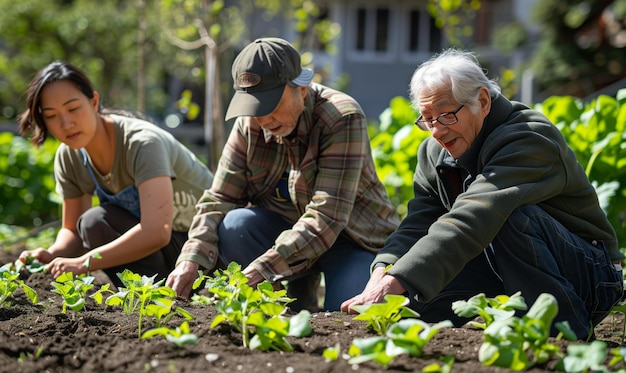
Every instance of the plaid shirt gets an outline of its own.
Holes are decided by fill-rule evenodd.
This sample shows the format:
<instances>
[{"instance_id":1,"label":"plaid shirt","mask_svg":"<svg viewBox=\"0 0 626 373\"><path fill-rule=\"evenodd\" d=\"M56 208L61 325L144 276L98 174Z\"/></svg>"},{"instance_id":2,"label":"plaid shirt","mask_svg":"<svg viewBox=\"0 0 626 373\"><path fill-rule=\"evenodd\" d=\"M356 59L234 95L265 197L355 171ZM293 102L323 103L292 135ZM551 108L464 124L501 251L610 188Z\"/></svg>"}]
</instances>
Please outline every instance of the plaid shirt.
<instances>
[{"instance_id":1,"label":"plaid shirt","mask_svg":"<svg viewBox=\"0 0 626 373\"><path fill-rule=\"evenodd\" d=\"M343 230L364 249L375 252L382 248L385 240L399 225L399 217L376 173L372 157L365 116L357 102L345 94L317 84L311 84L305 102L305 107L291 136L278 138L263 130L254 117L238 117L221 156L212 186L198 201L196 214L178 261L188 260L196 262L206 269L212 269L217 262L218 242L217 229L221 221L230 210L250 206L262 207L282 215L293 223L293 227L278 236L273 246L251 263L268 281L275 281L310 268L320 256L332 246ZM275 201L270 195L287 169L288 191L292 207L286 208Z\"/></svg>"}]
</instances>

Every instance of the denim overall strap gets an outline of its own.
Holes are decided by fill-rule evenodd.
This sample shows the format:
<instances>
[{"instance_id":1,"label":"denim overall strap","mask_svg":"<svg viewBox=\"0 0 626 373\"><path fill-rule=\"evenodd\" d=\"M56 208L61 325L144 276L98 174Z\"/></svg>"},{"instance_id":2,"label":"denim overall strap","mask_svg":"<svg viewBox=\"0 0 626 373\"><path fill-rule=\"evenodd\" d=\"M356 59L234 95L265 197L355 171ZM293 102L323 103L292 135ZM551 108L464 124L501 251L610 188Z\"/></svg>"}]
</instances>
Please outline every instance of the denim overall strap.
<instances>
[{"instance_id":1,"label":"denim overall strap","mask_svg":"<svg viewBox=\"0 0 626 373\"><path fill-rule=\"evenodd\" d=\"M105 191L99 184L96 179L92 169L88 162L87 152L82 147L80 150L83 157L83 162L88 171L91 178L95 185L95 195L99 198L100 204L109 203L114 204L127 210L136 217L140 218L140 204L138 191L135 185L132 185L115 194L111 194Z\"/></svg>"}]
</instances>

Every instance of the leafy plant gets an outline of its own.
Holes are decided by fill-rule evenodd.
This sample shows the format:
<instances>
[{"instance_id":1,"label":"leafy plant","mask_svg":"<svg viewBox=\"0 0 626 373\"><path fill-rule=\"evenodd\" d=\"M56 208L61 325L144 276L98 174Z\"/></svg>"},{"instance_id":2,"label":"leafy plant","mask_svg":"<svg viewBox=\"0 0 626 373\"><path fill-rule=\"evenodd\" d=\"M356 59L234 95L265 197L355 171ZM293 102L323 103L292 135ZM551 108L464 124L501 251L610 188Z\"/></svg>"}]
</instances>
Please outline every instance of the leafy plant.
<instances>
[{"instance_id":1,"label":"leafy plant","mask_svg":"<svg viewBox=\"0 0 626 373\"><path fill-rule=\"evenodd\" d=\"M535 108L543 112L559 129L574 152L578 161L582 165L597 191L601 205L605 211L618 236L618 241L622 243L626 242L626 221L623 217L626 210L626 146L626 89L620 89L615 97L602 95L587 103L578 98L567 96L553 96L548 98L542 103L536 104Z\"/></svg>"},{"instance_id":2,"label":"leafy plant","mask_svg":"<svg viewBox=\"0 0 626 373\"><path fill-rule=\"evenodd\" d=\"M0 136L0 193L3 197L3 201L0 205L0 223L9 225L38 226L58 218L61 199L55 191L55 184L53 176L53 165L54 155L60 141L53 139L48 139L38 150L24 138L20 136L16 136L9 132L2 132Z\"/></svg>"},{"instance_id":3,"label":"leafy plant","mask_svg":"<svg viewBox=\"0 0 626 373\"><path fill-rule=\"evenodd\" d=\"M521 292L517 292L511 296L503 295L499 295L493 298L489 298L483 293L478 294L465 301L464 300L452 302L452 308L455 314L461 317L470 318L478 316L482 319L482 322L474 320L469 323L473 326L484 330L496 320L508 318L514 316L516 310L526 310L527 306L524 299L521 295Z\"/></svg>"},{"instance_id":4,"label":"leafy plant","mask_svg":"<svg viewBox=\"0 0 626 373\"><path fill-rule=\"evenodd\" d=\"M339 357L341 352L340 344L336 343L333 347L329 347L325 348L322 354L326 361L328 362L332 361L336 361Z\"/></svg>"},{"instance_id":5,"label":"leafy plant","mask_svg":"<svg viewBox=\"0 0 626 373\"><path fill-rule=\"evenodd\" d=\"M388 294L384 296L385 302L381 303L365 305L354 305L350 307L359 313L354 319L367 321L367 327L375 332L379 335L384 335L390 327L401 319L409 317L416 318L421 317L418 313L407 307L409 300L406 296L398 295Z\"/></svg>"},{"instance_id":6,"label":"leafy plant","mask_svg":"<svg viewBox=\"0 0 626 373\"><path fill-rule=\"evenodd\" d=\"M396 357L402 354L407 354L417 357L421 356L425 345L436 335L441 328L454 326L449 320L430 325L420 319L408 318L399 321L390 326L384 336L379 336L368 338L355 338L347 353L352 357L347 361L351 364L359 364L368 361L373 361L385 367Z\"/></svg>"},{"instance_id":7,"label":"leafy plant","mask_svg":"<svg viewBox=\"0 0 626 373\"><path fill-rule=\"evenodd\" d=\"M164 326L148 330L141 335L141 338L144 339L150 338L157 335L161 335L165 337L167 341L174 343L177 347L182 347L186 345L194 345L198 343L198 338L194 333L190 333L190 329L189 325L187 321L183 321L180 326L173 329Z\"/></svg>"},{"instance_id":8,"label":"leafy plant","mask_svg":"<svg viewBox=\"0 0 626 373\"><path fill-rule=\"evenodd\" d=\"M597 372L608 371L604 365L602 364L606 357L607 349L606 342L596 340L588 344L571 344L567 346L567 354L559 363L559 368L567 372L585 372L592 371Z\"/></svg>"},{"instance_id":9,"label":"leafy plant","mask_svg":"<svg viewBox=\"0 0 626 373\"><path fill-rule=\"evenodd\" d=\"M188 320L192 320L193 316L185 310L175 305L176 292L169 287L163 285L165 278L155 283L156 275L149 277L136 274L126 268L122 273L117 274L124 286L120 288L118 292L108 297L105 304L112 306L121 306L124 312L129 315L137 311L139 312L138 323L138 336L141 336L142 325L144 316L151 316L155 318L156 326L159 327L165 322L169 321L175 314L179 314Z\"/></svg>"},{"instance_id":10,"label":"leafy plant","mask_svg":"<svg viewBox=\"0 0 626 373\"><path fill-rule=\"evenodd\" d=\"M214 277L200 275L193 285L196 289L204 280L206 289L215 296L215 306L218 313L212 321L211 326L213 328L222 323L228 323L241 333L244 347L260 350L293 351L293 348L286 338L288 336L302 337L311 334L310 317L310 312L304 310L290 318L282 316L287 304L294 300L286 296L286 290L275 290L267 280L257 285L257 290L247 285L248 279L241 271L241 266L232 261L225 270L216 270Z\"/></svg>"},{"instance_id":11,"label":"leafy plant","mask_svg":"<svg viewBox=\"0 0 626 373\"><path fill-rule=\"evenodd\" d=\"M9 308L11 305L10 299L17 289L21 288L33 304L37 304L38 298L36 291L24 283L24 281L20 279L20 271L11 271L9 266L3 266L0 270L0 308L5 307Z\"/></svg>"},{"instance_id":12,"label":"leafy plant","mask_svg":"<svg viewBox=\"0 0 626 373\"><path fill-rule=\"evenodd\" d=\"M52 282L53 292L59 294L63 297L62 309L62 313L65 314L68 308L77 313L78 313L84 309L88 291L94 288L93 282L96 277L84 275L79 275L75 277L72 272L64 272ZM110 284L104 284L91 296L98 304L102 304L103 293L107 292L114 293L109 288Z\"/></svg>"},{"instance_id":13,"label":"leafy plant","mask_svg":"<svg viewBox=\"0 0 626 373\"><path fill-rule=\"evenodd\" d=\"M498 366L518 371L527 369L536 364L544 363L560 352L559 346L548 341L553 320L558 312L558 304L554 296L543 292L537 299L526 315L522 317L513 317L494 320L486 329L483 334L484 340L479 349L478 357L480 362L487 366ZM564 338L571 340L576 340L576 336L565 322L554 325L560 332L557 340Z\"/></svg>"},{"instance_id":14,"label":"leafy plant","mask_svg":"<svg viewBox=\"0 0 626 373\"><path fill-rule=\"evenodd\" d=\"M422 372L427 373L448 373L452 372L452 368L454 364L455 360L454 356L447 355L439 358L443 363L442 365L435 363L429 365L423 368Z\"/></svg>"},{"instance_id":15,"label":"leafy plant","mask_svg":"<svg viewBox=\"0 0 626 373\"><path fill-rule=\"evenodd\" d=\"M414 171L417 164L417 150L422 141L429 136L429 132L420 130L412 123L419 116L405 97L396 97L391 100L388 108L384 110L379 117L379 126L369 126L369 133L371 140L371 146L377 174L385 186L393 204L397 209L400 217L405 217L407 210L407 203L413 196L413 189L412 184Z\"/></svg>"}]
</instances>

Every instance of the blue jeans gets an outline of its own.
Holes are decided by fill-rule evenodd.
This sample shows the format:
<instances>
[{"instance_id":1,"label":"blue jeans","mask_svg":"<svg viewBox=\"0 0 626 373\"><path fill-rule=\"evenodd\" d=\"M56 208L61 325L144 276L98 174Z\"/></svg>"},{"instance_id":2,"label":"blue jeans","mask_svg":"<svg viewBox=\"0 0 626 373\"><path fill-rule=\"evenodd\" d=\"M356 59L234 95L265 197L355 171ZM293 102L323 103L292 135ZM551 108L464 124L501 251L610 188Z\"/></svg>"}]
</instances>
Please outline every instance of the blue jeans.
<instances>
[{"instance_id":1,"label":"blue jeans","mask_svg":"<svg viewBox=\"0 0 626 373\"><path fill-rule=\"evenodd\" d=\"M83 242L83 246L88 250L92 250L98 247L113 241L139 223L140 219L127 210L117 205L107 203L91 208L81 215L77 223L78 233ZM187 239L187 232L177 232L173 231L168 245L149 255L134 262L109 268L103 270L117 288L124 286L116 274L123 272L126 268L138 274L149 276L157 275L155 281L166 278L174 268L182 247Z\"/></svg>"},{"instance_id":2,"label":"blue jeans","mask_svg":"<svg viewBox=\"0 0 626 373\"><path fill-rule=\"evenodd\" d=\"M273 246L276 239L283 231L291 229L293 225L278 214L262 208L240 208L228 212L218 228L220 260L224 263L236 262L244 268L259 256ZM369 267L375 255L364 249L346 235L342 233L328 251L321 255L312 267L304 273L296 274L287 280L297 278L310 273L323 273L325 281L325 298L324 309L332 311L338 311L342 302L360 293L364 288L369 278Z\"/></svg>"},{"instance_id":3,"label":"blue jeans","mask_svg":"<svg viewBox=\"0 0 626 373\"><path fill-rule=\"evenodd\" d=\"M622 271L616 269L601 241L585 240L570 232L561 224L536 205L526 205L515 210L494 239L491 246L465 266L461 273L450 282L434 299L427 303L414 302L411 307L421 314L424 320L432 322L450 318L457 326L469 320L457 317L451 310L451 303L457 300L465 300L481 292L491 297L501 294L510 295L520 290L529 308L541 293L550 293L556 297L560 309L554 322L567 321L579 339L585 340L593 335L593 327L606 317L614 305L621 300L623 293ZM551 334L555 335L557 331L554 327Z\"/></svg>"}]
</instances>

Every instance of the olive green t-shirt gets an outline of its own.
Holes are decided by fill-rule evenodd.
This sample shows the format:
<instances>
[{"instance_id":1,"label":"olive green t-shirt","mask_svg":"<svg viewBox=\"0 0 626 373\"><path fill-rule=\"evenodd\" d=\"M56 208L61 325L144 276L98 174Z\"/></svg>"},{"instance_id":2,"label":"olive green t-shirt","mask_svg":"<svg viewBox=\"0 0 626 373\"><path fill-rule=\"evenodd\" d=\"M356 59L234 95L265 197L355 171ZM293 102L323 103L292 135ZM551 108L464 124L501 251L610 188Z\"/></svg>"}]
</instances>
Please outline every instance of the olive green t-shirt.
<instances>
[{"instance_id":1,"label":"olive green t-shirt","mask_svg":"<svg viewBox=\"0 0 626 373\"><path fill-rule=\"evenodd\" d=\"M172 179L174 214L172 227L174 231L187 231L195 214L195 204L205 189L210 188L213 176L209 169L187 148L179 142L168 132L149 122L139 119L116 115L109 115L114 120L115 136L115 155L113 167L109 175L101 175L88 156L88 162L100 187L111 194L115 194L132 185L136 186L149 179L161 176L168 176ZM56 152L54 172L57 184L56 189L62 198L77 198L82 196L95 194L95 186L83 161L81 150L73 149L62 143Z\"/></svg>"}]
</instances>

